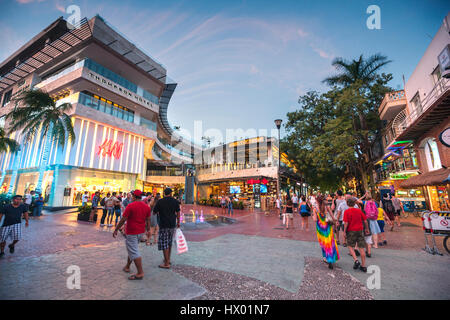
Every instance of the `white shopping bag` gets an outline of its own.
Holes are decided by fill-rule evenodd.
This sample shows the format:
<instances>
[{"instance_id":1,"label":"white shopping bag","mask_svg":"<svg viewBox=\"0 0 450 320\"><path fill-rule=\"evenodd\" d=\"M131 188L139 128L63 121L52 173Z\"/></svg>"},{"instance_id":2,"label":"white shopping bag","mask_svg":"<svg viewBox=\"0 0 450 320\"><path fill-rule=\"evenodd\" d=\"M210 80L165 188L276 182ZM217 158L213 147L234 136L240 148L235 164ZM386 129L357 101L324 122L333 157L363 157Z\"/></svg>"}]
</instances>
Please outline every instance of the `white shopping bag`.
<instances>
[{"instance_id":1,"label":"white shopping bag","mask_svg":"<svg viewBox=\"0 0 450 320\"><path fill-rule=\"evenodd\" d=\"M282 219L282 224L285 225L286 223L286 214L281 215L283 216L282 218L283 220Z\"/></svg>"},{"instance_id":2,"label":"white shopping bag","mask_svg":"<svg viewBox=\"0 0 450 320\"><path fill-rule=\"evenodd\" d=\"M176 229L175 238L177 246L177 254L180 254L188 251L188 248L186 240L180 228L178 228Z\"/></svg>"}]
</instances>

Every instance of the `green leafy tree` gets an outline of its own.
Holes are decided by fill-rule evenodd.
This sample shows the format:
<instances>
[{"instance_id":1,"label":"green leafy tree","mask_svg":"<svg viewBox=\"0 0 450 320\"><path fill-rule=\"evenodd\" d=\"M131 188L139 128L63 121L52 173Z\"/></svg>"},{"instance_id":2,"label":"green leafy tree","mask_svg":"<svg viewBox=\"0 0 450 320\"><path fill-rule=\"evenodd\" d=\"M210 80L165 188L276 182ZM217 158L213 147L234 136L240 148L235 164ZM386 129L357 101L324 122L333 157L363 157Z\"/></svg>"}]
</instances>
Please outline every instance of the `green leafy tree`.
<instances>
[{"instance_id":1,"label":"green leafy tree","mask_svg":"<svg viewBox=\"0 0 450 320\"><path fill-rule=\"evenodd\" d=\"M287 154L289 158L294 161L294 164L304 176L306 182L313 187L319 187L323 190L332 190L336 188L340 185L342 179L343 173L341 169L334 165L332 156L324 154L318 154L318 137L323 136L326 132L326 125L328 120L334 116L333 106L334 92L330 92L323 94L313 91L307 93L299 98L300 109L296 111L287 114L288 121L285 126L287 133L286 137L282 140L282 148Z\"/></svg>"},{"instance_id":2,"label":"green leafy tree","mask_svg":"<svg viewBox=\"0 0 450 320\"><path fill-rule=\"evenodd\" d=\"M72 145L75 143L75 134L72 122L70 117L67 113L73 106L69 103L57 104L50 96L51 95L39 89L35 90L27 90L21 93L15 100L17 102L15 108L5 116L10 123L10 131L21 131L24 143L29 143L32 139L40 134L44 140L44 147L40 164L38 182L36 186L36 193L41 192L44 173L48 163L50 150L51 145L55 140L58 146L63 147L68 139Z\"/></svg>"},{"instance_id":3,"label":"green leafy tree","mask_svg":"<svg viewBox=\"0 0 450 320\"><path fill-rule=\"evenodd\" d=\"M361 55L356 59L350 61L337 57L332 63L338 72L336 75L326 78L324 82L341 90L336 101L336 118L328 124L327 131L330 134L334 133L337 138L333 139L328 152L337 152L336 162L338 165L355 166L359 173L364 189L368 190L371 180L369 174L372 170L372 160L370 154L371 147L381 126L378 115L378 107L386 93L392 90L387 84L392 78L391 74L379 74L380 69L391 62L385 55L375 54L366 59Z\"/></svg>"},{"instance_id":4,"label":"green leafy tree","mask_svg":"<svg viewBox=\"0 0 450 320\"><path fill-rule=\"evenodd\" d=\"M284 140L285 148L298 164L313 185L330 187L342 183L344 179L354 177L362 182L363 189L367 190L372 182L369 175L372 171L371 147L381 127L381 122L378 115L378 107L385 94L392 90L387 84L392 78L392 74L380 74L379 70L390 62L385 56L377 54L366 59L361 55L358 59L349 61L341 58L335 59L332 64L339 72L323 81L333 87L325 94L308 93L298 99L301 107L298 111L288 114L288 121L286 127L288 134Z\"/></svg>"}]
</instances>

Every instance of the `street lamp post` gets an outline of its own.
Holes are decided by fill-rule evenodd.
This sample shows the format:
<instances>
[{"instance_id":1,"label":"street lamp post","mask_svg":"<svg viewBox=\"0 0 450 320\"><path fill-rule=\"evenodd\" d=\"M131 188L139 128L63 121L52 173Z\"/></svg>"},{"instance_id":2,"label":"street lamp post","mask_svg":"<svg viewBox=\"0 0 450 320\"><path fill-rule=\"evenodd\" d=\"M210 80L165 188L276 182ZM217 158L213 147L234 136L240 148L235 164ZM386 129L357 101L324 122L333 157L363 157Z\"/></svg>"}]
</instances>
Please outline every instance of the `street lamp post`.
<instances>
[{"instance_id":1,"label":"street lamp post","mask_svg":"<svg viewBox=\"0 0 450 320\"><path fill-rule=\"evenodd\" d=\"M282 121L281 119L277 119L274 121L278 130L278 142L279 144L278 149L279 149L278 153L278 157L279 161L278 161L277 180L277 198L279 199L280 207L280 220L282 216L281 193L280 192L280 176L281 156L281 151L280 134L280 130Z\"/></svg>"}]
</instances>

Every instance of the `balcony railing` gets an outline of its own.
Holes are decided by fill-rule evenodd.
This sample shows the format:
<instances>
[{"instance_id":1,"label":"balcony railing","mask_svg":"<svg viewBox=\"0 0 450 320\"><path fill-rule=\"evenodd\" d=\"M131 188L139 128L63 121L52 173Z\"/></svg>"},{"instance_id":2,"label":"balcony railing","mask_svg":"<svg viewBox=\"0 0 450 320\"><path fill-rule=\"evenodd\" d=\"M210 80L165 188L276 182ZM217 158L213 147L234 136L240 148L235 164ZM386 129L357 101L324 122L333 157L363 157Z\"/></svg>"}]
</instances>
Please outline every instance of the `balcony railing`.
<instances>
[{"instance_id":1,"label":"balcony railing","mask_svg":"<svg viewBox=\"0 0 450 320\"><path fill-rule=\"evenodd\" d=\"M180 170L147 170L147 176L183 176L183 172Z\"/></svg>"},{"instance_id":2,"label":"balcony railing","mask_svg":"<svg viewBox=\"0 0 450 320\"><path fill-rule=\"evenodd\" d=\"M395 129L397 136L398 136L410 126L416 120L426 111L445 93L450 89L450 80L445 78L441 78L435 85L431 91L421 103L421 107L417 108L410 113L403 121L397 121Z\"/></svg>"},{"instance_id":3,"label":"balcony railing","mask_svg":"<svg viewBox=\"0 0 450 320\"><path fill-rule=\"evenodd\" d=\"M405 94L404 90L400 90L398 91L390 92L386 94L381 104L393 101L397 101L401 100L405 98Z\"/></svg>"}]
</instances>

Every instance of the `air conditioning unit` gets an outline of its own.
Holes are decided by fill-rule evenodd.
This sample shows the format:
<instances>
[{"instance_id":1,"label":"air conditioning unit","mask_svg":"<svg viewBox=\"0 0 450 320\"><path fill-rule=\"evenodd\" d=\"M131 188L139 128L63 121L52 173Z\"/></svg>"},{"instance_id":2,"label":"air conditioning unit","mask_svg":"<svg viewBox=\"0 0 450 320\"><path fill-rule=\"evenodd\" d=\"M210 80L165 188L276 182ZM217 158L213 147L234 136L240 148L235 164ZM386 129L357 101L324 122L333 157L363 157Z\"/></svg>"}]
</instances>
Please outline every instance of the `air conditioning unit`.
<instances>
[{"instance_id":1,"label":"air conditioning unit","mask_svg":"<svg viewBox=\"0 0 450 320\"><path fill-rule=\"evenodd\" d=\"M446 46L439 55L438 58L441 74L442 77L446 78L450 78L450 44L447 44Z\"/></svg>"}]
</instances>

